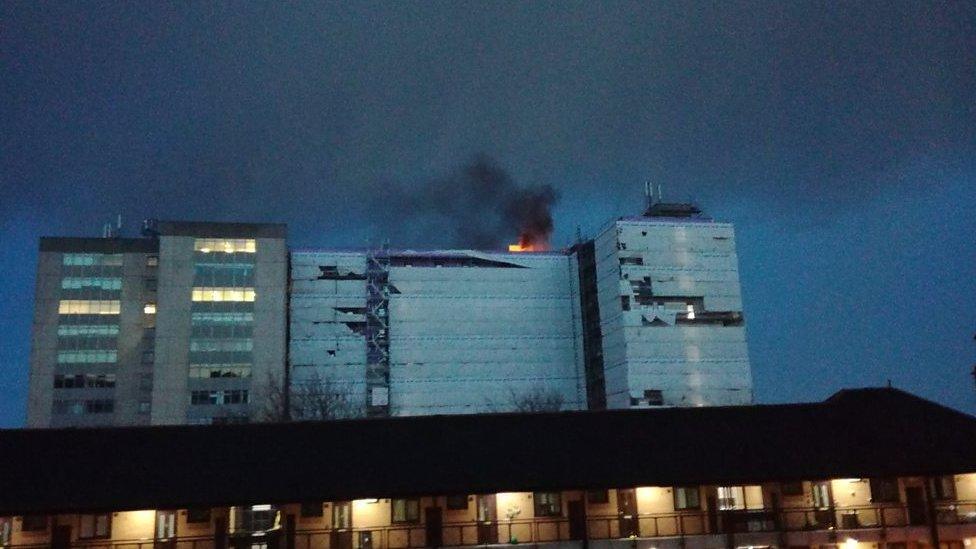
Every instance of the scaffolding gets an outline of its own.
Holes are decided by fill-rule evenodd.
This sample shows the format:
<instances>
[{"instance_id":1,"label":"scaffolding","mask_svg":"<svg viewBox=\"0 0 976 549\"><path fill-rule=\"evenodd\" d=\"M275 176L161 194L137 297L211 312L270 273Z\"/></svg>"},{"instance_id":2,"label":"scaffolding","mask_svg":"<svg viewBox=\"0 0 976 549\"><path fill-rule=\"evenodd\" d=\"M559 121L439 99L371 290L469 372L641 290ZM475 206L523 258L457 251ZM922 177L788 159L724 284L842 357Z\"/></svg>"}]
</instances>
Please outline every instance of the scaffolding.
<instances>
[{"instance_id":1,"label":"scaffolding","mask_svg":"<svg viewBox=\"0 0 976 549\"><path fill-rule=\"evenodd\" d=\"M367 398L367 415L371 417L388 416L390 411L389 400L390 369L389 352L389 284L390 256L388 245L384 243L378 248L372 248L367 252L366 277L366 325L365 329L367 364L366 370Z\"/></svg>"}]
</instances>

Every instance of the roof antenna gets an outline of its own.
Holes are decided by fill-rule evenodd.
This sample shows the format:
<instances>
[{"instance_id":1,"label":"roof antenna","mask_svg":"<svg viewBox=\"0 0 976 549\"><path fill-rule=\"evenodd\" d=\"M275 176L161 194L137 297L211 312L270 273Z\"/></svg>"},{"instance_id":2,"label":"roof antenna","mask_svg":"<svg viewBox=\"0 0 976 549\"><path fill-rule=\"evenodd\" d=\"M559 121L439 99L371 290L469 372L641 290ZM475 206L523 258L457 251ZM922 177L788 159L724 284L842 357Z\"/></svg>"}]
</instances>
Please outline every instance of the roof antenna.
<instances>
[{"instance_id":1,"label":"roof antenna","mask_svg":"<svg viewBox=\"0 0 976 549\"><path fill-rule=\"evenodd\" d=\"M890 389L892 388L892 384L891 379L888 379L887 382L887 388Z\"/></svg>"},{"instance_id":2,"label":"roof antenna","mask_svg":"<svg viewBox=\"0 0 976 549\"><path fill-rule=\"evenodd\" d=\"M653 188L649 180L645 181L645 203L646 208L650 208L654 204L653 193Z\"/></svg>"},{"instance_id":3,"label":"roof antenna","mask_svg":"<svg viewBox=\"0 0 976 549\"><path fill-rule=\"evenodd\" d=\"M658 183L658 188L657 199L659 203L663 202L663 198L662 185Z\"/></svg>"}]
</instances>

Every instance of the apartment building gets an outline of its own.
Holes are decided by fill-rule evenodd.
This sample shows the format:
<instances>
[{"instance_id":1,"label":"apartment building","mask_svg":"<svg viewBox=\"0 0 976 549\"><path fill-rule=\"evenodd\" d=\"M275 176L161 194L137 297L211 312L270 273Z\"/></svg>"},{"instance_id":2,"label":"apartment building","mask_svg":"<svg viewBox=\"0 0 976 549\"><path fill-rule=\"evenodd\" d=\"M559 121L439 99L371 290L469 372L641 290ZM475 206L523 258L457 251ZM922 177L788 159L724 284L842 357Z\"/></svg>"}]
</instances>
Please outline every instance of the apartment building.
<instances>
[{"instance_id":1,"label":"apartment building","mask_svg":"<svg viewBox=\"0 0 976 549\"><path fill-rule=\"evenodd\" d=\"M976 540L976 419L894 389L845 390L821 403L780 405L418 417L213 427L151 427L122 429L0 431L0 451L7 458L0 475L0 545L11 548L124 547L371 549L527 544L550 548L731 549L742 547L878 549L965 548ZM66 462L111 474L81 475L57 466ZM221 459L213 468L209 451Z\"/></svg>"}]
</instances>

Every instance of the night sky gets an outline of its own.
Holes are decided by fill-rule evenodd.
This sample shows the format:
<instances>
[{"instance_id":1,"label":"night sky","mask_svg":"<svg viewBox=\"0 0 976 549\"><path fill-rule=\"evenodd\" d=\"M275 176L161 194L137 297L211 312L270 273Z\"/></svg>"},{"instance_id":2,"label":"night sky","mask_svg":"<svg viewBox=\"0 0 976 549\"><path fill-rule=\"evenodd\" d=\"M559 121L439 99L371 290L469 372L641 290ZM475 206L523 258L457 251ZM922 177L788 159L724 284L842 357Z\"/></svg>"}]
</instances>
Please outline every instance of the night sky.
<instances>
[{"instance_id":1,"label":"night sky","mask_svg":"<svg viewBox=\"0 0 976 549\"><path fill-rule=\"evenodd\" d=\"M590 236L611 217L640 213L644 180L662 184L666 199L694 199L714 218L735 223L756 398L761 403L822 399L839 388L887 383L969 412L976 412L976 390L969 373L976 356L976 4L907 2L619 3L460 3L304 4L133 2L2 2L0 6L0 314L0 426L21 426L24 420L37 240L42 235L100 235L100 226L121 211L130 236L143 218L287 221L292 246L362 246L388 237L393 246L447 246L455 243L438 216L394 197L427 192L479 154L493 159L519 186L550 185L559 190L553 244L568 245L579 230Z\"/></svg>"}]
</instances>

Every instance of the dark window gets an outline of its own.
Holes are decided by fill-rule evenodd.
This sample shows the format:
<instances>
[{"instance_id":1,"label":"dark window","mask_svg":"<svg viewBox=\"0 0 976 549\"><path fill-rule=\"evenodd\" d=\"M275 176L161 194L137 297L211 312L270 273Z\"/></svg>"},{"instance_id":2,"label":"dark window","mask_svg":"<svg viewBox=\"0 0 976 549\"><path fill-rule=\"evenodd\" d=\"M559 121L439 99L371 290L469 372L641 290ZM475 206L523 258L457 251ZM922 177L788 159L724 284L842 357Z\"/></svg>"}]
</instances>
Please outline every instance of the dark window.
<instances>
[{"instance_id":1,"label":"dark window","mask_svg":"<svg viewBox=\"0 0 976 549\"><path fill-rule=\"evenodd\" d=\"M419 499L391 499L391 521L394 523L416 523L420 521L420 504Z\"/></svg>"},{"instance_id":2,"label":"dark window","mask_svg":"<svg viewBox=\"0 0 976 549\"><path fill-rule=\"evenodd\" d=\"M780 488L782 495L787 496L794 496L803 495L803 482L785 482L780 484Z\"/></svg>"},{"instance_id":3,"label":"dark window","mask_svg":"<svg viewBox=\"0 0 976 549\"><path fill-rule=\"evenodd\" d=\"M943 476L932 478L932 492L935 499L943 501L948 500L952 500L956 499L955 482L954 476L951 475L947 476Z\"/></svg>"},{"instance_id":4,"label":"dark window","mask_svg":"<svg viewBox=\"0 0 976 549\"><path fill-rule=\"evenodd\" d=\"M187 523L206 523L210 522L211 516L211 508L191 508L187 510Z\"/></svg>"},{"instance_id":5,"label":"dark window","mask_svg":"<svg viewBox=\"0 0 976 549\"><path fill-rule=\"evenodd\" d=\"M548 517L561 516L561 494L558 492L535 492L533 497L534 501L535 517Z\"/></svg>"},{"instance_id":6,"label":"dark window","mask_svg":"<svg viewBox=\"0 0 976 549\"><path fill-rule=\"evenodd\" d=\"M681 486L673 488L675 510L695 509L700 509L700 501L699 490L697 486Z\"/></svg>"},{"instance_id":7,"label":"dark window","mask_svg":"<svg viewBox=\"0 0 976 549\"><path fill-rule=\"evenodd\" d=\"M897 479L893 478L870 478L871 501L875 503L892 502L898 502L900 499Z\"/></svg>"},{"instance_id":8,"label":"dark window","mask_svg":"<svg viewBox=\"0 0 976 549\"><path fill-rule=\"evenodd\" d=\"M655 406L661 406L664 404L663 397L663 392L660 390L652 389L648 389L644 391L644 397L647 401L648 405Z\"/></svg>"},{"instance_id":9,"label":"dark window","mask_svg":"<svg viewBox=\"0 0 976 549\"><path fill-rule=\"evenodd\" d=\"M301 517L319 517L323 516L323 507L322 502L305 502L301 504Z\"/></svg>"},{"instance_id":10,"label":"dark window","mask_svg":"<svg viewBox=\"0 0 976 549\"><path fill-rule=\"evenodd\" d=\"M468 495L461 495L459 496L447 496L446 501L446 505L447 509L452 510L463 510L468 508Z\"/></svg>"},{"instance_id":11,"label":"dark window","mask_svg":"<svg viewBox=\"0 0 976 549\"><path fill-rule=\"evenodd\" d=\"M48 526L48 515L25 515L22 519L22 531L40 531L47 530Z\"/></svg>"},{"instance_id":12,"label":"dark window","mask_svg":"<svg viewBox=\"0 0 976 549\"><path fill-rule=\"evenodd\" d=\"M81 539L106 538L111 537L111 514L102 514L80 515L80 525L78 537Z\"/></svg>"},{"instance_id":13,"label":"dark window","mask_svg":"<svg viewBox=\"0 0 976 549\"><path fill-rule=\"evenodd\" d=\"M628 296L621 296L621 302L622 310L627 311L631 310L630 309L630 297Z\"/></svg>"},{"instance_id":14,"label":"dark window","mask_svg":"<svg viewBox=\"0 0 976 549\"><path fill-rule=\"evenodd\" d=\"M586 496L587 502L593 504L604 504L609 502L609 490L598 490L596 491L587 491Z\"/></svg>"}]
</instances>

